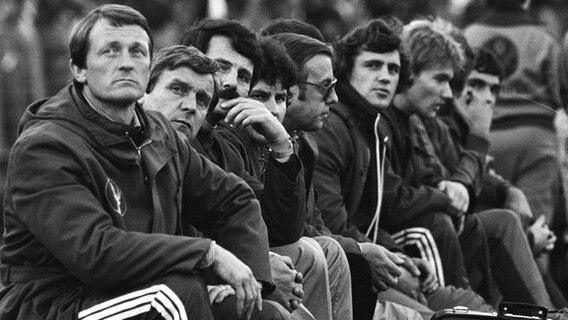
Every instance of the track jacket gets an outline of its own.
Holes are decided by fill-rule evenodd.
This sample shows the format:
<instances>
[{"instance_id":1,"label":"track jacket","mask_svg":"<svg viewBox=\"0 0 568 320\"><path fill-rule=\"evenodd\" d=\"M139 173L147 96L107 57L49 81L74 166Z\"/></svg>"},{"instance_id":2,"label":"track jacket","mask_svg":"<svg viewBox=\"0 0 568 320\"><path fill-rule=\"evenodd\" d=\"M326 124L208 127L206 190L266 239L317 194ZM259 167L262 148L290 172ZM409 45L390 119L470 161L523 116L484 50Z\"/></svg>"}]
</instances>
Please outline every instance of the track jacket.
<instances>
[{"instance_id":1,"label":"track jacket","mask_svg":"<svg viewBox=\"0 0 568 320\"><path fill-rule=\"evenodd\" d=\"M257 279L264 282L266 291L273 289L270 270L266 229L261 217L259 205L252 192L240 178L226 173L198 154L182 141L166 119L157 113L145 112L137 104L136 113L141 123L141 130L106 120L91 109L74 85L70 85L51 98L31 105L20 122L20 135L10 154L4 217L6 222L5 243L0 253L3 265L15 269L27 267L33 277L48 278L55 274L68 276L61 282L54 281L52 289L57 290L70 281L98 290L109 290L144 284L170 273L192 274L209 249L211 240L198 236L196 229L236 255L252 269Z\"/></svg>"}]
</instances>

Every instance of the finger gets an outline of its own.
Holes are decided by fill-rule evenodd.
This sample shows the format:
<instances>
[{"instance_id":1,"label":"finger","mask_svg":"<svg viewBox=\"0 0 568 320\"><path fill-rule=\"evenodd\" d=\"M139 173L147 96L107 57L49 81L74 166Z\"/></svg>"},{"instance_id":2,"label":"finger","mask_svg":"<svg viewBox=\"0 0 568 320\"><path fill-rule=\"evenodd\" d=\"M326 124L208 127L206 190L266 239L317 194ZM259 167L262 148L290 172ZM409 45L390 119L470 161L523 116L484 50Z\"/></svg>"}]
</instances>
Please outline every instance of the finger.
<instances>
[{"instance_id":1,"label":"finger","mask_svg":"<svg viewBox=\"0 0 568 320\"><path fill-rule=\"evenodd\" d=\"M402 257L397 254L390 251L385 250L385 254L393 264L398 265L404 265L402 264L406 261Z\"/></svg>"},{"instance_id":2,"label":"finger","mask_svg":"<svg viewBox=\"0 0 568 320\"><path fill-rule=\"evenodd\" d=\"M257 297L256 293L257 293L255 286L256 282L254 279L254 283L251 283L251 281L247 281L248 283L244 285L245 293L245 297L243 310L246 312L246 319L250 319L253 309L254 311L255 304Z\"/></svg>"},{"instance_id":3,"label":"finger","mask_svg":"<svg viewBox=\"0 0 568 320\"><path fill-rule=\"evenodd\" d=\"M396 277L388 273L383 273L380 275L380 279L389 287L393 287L397 285L398 281L398 277Z\"/></svg>"},{"instance_id":4,"label":"finger","mask_svg":"<svg viewBox=\"0 0 568 320\"><path fill-rule=\"evenodd\" d=\"M404 259L406 260L404 266L405 264L405 267L411 275L415 276L416 277L420 276L421 272L420 271L411 259Z\"/></svg>"},{"instance_id":5,"label":"finger","mask_svg":"<svg viewBox=\"0 0 568 320\"><path fill-rule=\"evenodd\" d=\"M234 291L230 287L228 288L223 289L225 290L220 291L215 300L216 303L220 303L227 297L234 294Z\"/></svg>"},{"instance_id":6,"label":"finger","mask_svg":"<svg viewBox=\"0 0 568 320\"><path fill-rule=\"evenodd\" d=\"M293 263L291 259L289 258L291 257L286 256L282 256L282 260L290 269L294 270L295 268Z\"/></svg>"},{"instance_id":7,"label":"finger","mask_svg":"<svg viewBox=\"0 0 568 320\"><path fill-rule=\"evenodd\" d=\"M263 311L262 310L262 298L261 289L260 285L258 285L256 301L256 307L259 312Z\"/></svg>"},{"instance_id":8,"label":"finger","mask_svg":"<svg viewBox=\"0 0 568 320\"><path fill-rule=\"evenodd\" d=\"M240 103L245 102L247 98L242 97L238 97L233 99L227 100L221 103L220 106L222 109L226 109L231 108Z\"/></svg>"},{"instance_id":9,"label":"finger","mask_svg":"<svg viewBox=\"0 0 568 320\"><path fill-rule=\"evenodd\" d=\"M245 302L245 292L242 286L238 286L237 288L232 288L235 290L236 296L236 304L237 314L240 319L241 316L243 311L243 307Z\"/></svg>"},{"instance_id":10,"label":"finger","mask_svg":"<svg viewBox=\"0 0 568 320\"><path fill-rule=\"evenodd\" d=\"M209 298L210 304L213 304L216 300L219 294L223 289L219 286L216 286L209 290Z\"/></svg>"},{"instance_id":11,"label":"finger","mask_svg":"<svg viewBox=\"0 0 568 320\"><path fill-rule=\"evenodd\" d=\"M300 283L300 285L303 281L303 274L301 272L297 272L295 277L295 281L296 283Z\"/></svg>"},{"instance_id":12,"label":"finger","mask_svg":"<svg viewBox=\"0 0 568 320\"><path fill-rule=\"evenodd\" d=\"M290 310L288 311L292 311L298 309L301 303L302 302L295 299L291 299L289 305L290 303Z\"/></svg>"},{"instance_id":13,"label":"finger","mask_svg":"<svg viewBox=\"0 0 568 320\"><path fill-rule=\"evenodd\" d=\"M299 298L303 298L304 294L303 288L298 286L296 287L292 290L292 294L295 296Z\"/></svg>"},{"instance_id":14,"label":"finger","mask_svg":"<svg viewBox=\"0 0 568 320\"><path fill-rule=\"evenodd\" d=\"M380 280L378 281L376 281L375 286L378 291L385 291L389 289L389 287L384 281Z\"/></svg>"}]
</instances>

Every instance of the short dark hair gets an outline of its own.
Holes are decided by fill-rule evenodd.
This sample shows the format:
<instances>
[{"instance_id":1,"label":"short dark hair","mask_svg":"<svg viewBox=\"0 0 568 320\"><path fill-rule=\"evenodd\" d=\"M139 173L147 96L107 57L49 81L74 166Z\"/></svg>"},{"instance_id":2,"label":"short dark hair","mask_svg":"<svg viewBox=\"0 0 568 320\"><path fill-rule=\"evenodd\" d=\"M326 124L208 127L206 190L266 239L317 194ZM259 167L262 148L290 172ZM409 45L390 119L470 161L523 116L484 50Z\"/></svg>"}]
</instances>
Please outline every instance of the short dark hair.
<instances>
[{"instance_id":1,"label":"short dark hair","mask_svg":"<svg viewBox=\"0 0 568 320\"><path fill-rule=\"evenodd\" d=\"M193 46L176 45L174 46L166 47L157 52L154 58L147 88L147 93L150 93L153 89L159 77L164 70L174 70L183 67L187 67L199 74L209 74L213 75L219 68L218 64L213 60L204 55L204 54Z\"/></svg>"},{"instance_id":2,"label":"short dark hair","mask_svg":"<svg viewBox=\"0 0 568 320\"><path fill-rule=\"evenodd\" d=\"M283 33L270 36L280 42L285 47L288 54L296 66L297 73L301 79L305 79L308 76L304 69L305 63L316 55L321 54L326 55L333 59L333 54L331 48L322 42L313 38L304 35L292 33Z\"/></svg>"},{"instance_id":3,"label":"short dark hair","mask_svg":"<svg viewBox=\"0 0 568 320\"><path fill-rule=\"evenodd\" d=\"M397 88L398 92L407 86L409 79L409 61L406 50L399 35L394 27L394 19L388 23L381 19L373 19L365 25L356 28L344 36L333 44L335 50L334 69L337 78L344 81L348 80L352 72L355 59L363 50L378 53L386 53L396 51L399 53L401 66L399 82Z\"/></svg>"},{"instance_id":4,"label":"short dark hair","mask_svg":"<svg viewBox=\"0 0 568 320\"><path fill-rule=\"evenodd\" d=\"M241 55L251 60L255 66L260 58L260 49L256 34L251 30L242 24L234 20L218 19L204 18L198 20L186 30L180 42L183 45L192 45L206 54L210 41L213 36L219 35L229 37L232 47Z\"/></svg>"},{"instance_id":5,"label":"short dark hair","mask_svg":"<svg viewBox=\"0 0 568 320\"><path fill-rule=\"evenodd\" d=\"M257 68L255 68L251 84L251 88L260 81L263 81L270 85L275 85L279 80L284 88L288 88L296 84L298 79L296 65L288 54L283 44L270 37L259 37L259 43L261 48L262 54L260 61Z\"/></svg>"},{"instance_id":6,"label":"short dark hair","mask_svg":"<svg viewBox=\"0 0 568 320\"><path fill-rule=\"evenodd\" d=\"M260 35L267 36L282 33L292 33L301 34L318 40L325 43L324 37L320 30L315 27L315 26L297 19L281 18L277 19L273 20L260 30Z\"/></svg>"},{"instance_id":7,"label":"short dark hair","mask_svg":"<svg viewBox=\"0 0 568 320\"><path fill-rule=\"evenodd\" d=\"M96 8L86 15L75 27L72 32L70 44L69 43L71 62L80 68L86 68L86 58L89 48L89 38L91 30L97 22L104 19L111 25L115 27L130 25L136 25L141 27L147 34L149 38L149 50L150 58L152 58L153 40L146 18L141 13L130 7L124 5L112 4L106 4Z\"/></svg>"},{"instance_id":8,"label":"short dark hair","mask_svg":"<svg viewBox=\"0 0 568 320\"><path fill-rule=\"evenodd\" d=\"M473 49L475 60L473 65L473 69L481 73L490 74L499 77L500 80L502 80L504 73L503 67L499 60L496 58L492 52L483 48L475 48Z\"/></svg>"}]
</instances>

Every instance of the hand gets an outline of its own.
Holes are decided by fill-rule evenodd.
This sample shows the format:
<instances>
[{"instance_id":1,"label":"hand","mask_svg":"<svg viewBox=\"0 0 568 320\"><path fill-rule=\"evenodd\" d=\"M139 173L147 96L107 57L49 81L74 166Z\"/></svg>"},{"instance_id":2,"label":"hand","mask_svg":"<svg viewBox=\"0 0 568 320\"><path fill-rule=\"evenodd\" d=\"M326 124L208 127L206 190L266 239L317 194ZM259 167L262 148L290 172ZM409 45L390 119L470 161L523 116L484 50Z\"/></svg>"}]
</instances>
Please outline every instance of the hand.
<instances>
[{"instance_id":1,"label":"hand","mask_svg":"<svg viewBox=\"0 0 568 320\"><path fill-rule=\"evenodd\" d=\"M280 150L289 148L289 136L286 130L280 121L265 107L263 103L253 99L242 97L226 101L221 104L221 108L228 109L224 122L231 123L236 127L247 127L251 126L255 131L262 135L271 148Z\"/></svg>"},{"instance_id":2,"label":"hand","mask_svg":"<svg viewBox=\"0 0 568 320\"><path fill-rule=\"evenodd\" d=\"M359 243L363 254L367 261L370 263L373 283L377 290L384 291L391 287L397 286L398 279L401 275L401 270L400 266L404 263L404 260L394 253L379 245L368 242L363 243Z\"/></svg>"},{"instance_id":3,"label":"hand","mask_svg":"<svg viewBox=\"0 0 568 320\"><path fill-rule=\"evenodd\" d=\"M207 287L209 298L210 304L216 303L220 303L227 297L236 293L230 285L208 285Z\"/></svg>"},{"instance_id":4,"label":"hand","mask_svg":"<svg viewBox=\"0 0 568 320\"><path fill-rule=\"evenodd\" d=\"M431 265L427 260L418 258L411 258L415 265L420 271L421 284L422 292L426 293L430 293L438 289L439 285L437 277Z\"/></svg>"},{"instance_id":5,"label":"hand","mask_svg":"<svg viewBox=\"0 0 568 320\"><path fill-rule=\"evenodd\" d=\"M282 256L271 252L270 257L272 275L276 285L276 289L266 298L278 302L290 312L292 312L298 308L302 302L302 299L304 294L302 285L303 275L295 270L291 260L286 256Z\"/></svg>"},{"instance_id":6,"label":"hand","mask_svg":"<svg viewBox=\"0 0 568 320\"><path fill-rule=\"evenodd\" d=\"M537 219L529 228L528 231L532 235L533 239L533 243L532 250L534 255L537 256L543 253L552 251L554 249L555 243L557 239L553 232L551 231L546 223L546 219L544 215L540 215Z\"/></svg>"},{"instance_id":7,"label":"hand","mask_svg":"<svg viewBox=\"0 0 568 320\"><path fill-rule=\"evenodd\" d=\"M467 212L469 205L469 194L467 189L462 183L451 181L445 180L438 183L438 188L444 192L445 192L447 196L451 199L451 204L454 208L460 212Z\"/></svg>"},{"instance_id":8,"label":"hand","mask_svg":"<svg viewBox=\"0 0 568 320\"><path fill-rule=\"evenodd\" d=\"M507 188L507 193L504 205L504 208L510 209L518 214L524 226L528 225L528 222L533 220L533 214L528 201L525 195L519 188L511 186L512 187Z\"/></svg>"},{"instance_id":9,"label":"hand","mask_svg":"<svg viewBox=\"0 0 568 320\"><path fill-rule=\"evenodd\" d=\"M230 252L219 245L216 245L215 258L211 268L216 275L230 285L235 292L236 296L236 306L239 319L244 313L247 319L249 320L255 307L261 312L262 308L261 286L256 280L250 268Z\"/></svg>"},{"instance_id":10,"label":"hand","mask_svg":"<svg viewBox=\"0 0 568 320\"><path fill-rule=\"evenodd\" d=\"M458 98L454 99L456 110L469 125L470 127L470 131L475 133L484 137L488 137L491 125L493 114L493 105L486 99L480 98L476 92L471 90L466 89L464 93L459 96Z\"/></svg>"},{"instance_id":11,"label":"hand","mask_svg":"<svg viewBox=\"0 0 568 320\"><path fill-rule=\"evenodd\" d=\"M419 277L414 275L406 268L401 268L402 272L401 277L400 275L396 289L410 297L415 300L421 303L425 303L426 300L421 290L420 281ZM412 261L409 258L408 261Z\"/></svg>"}]
</instances>

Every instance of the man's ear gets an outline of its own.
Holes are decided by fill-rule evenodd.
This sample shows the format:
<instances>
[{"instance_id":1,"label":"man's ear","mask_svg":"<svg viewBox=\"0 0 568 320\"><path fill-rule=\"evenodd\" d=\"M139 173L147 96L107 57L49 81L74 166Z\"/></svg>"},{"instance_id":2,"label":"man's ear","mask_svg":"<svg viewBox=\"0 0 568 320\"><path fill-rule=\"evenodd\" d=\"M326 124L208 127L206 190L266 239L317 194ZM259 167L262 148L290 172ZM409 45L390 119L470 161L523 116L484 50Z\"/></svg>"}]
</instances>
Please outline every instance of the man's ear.
<instances>
[{"instance_id":1,"label":"man's ear","mask_svg":"<svg viewBox=\"0 0 568 320\"><path fill-rule=\"evenodd\" d=\"M72 74L74 79L78 82L84 84L86 83L86 68L84 69L79 67L72 62L72 60L70 60L69 63L71 71Z\"/></svg>"},{"instance_id":2,"label":"man's ear","mask_svg":"<svg viewBox=\"0 0 568 320\"><path fill-rule=\"evenodd\" d=\"M300 89L298 84L295 84L288 89L290 95L288 96L290 97L288 103L289 104L293 101L297 99L298 99L298 95L300 94Z\"/></svg>"}]
</instances>

